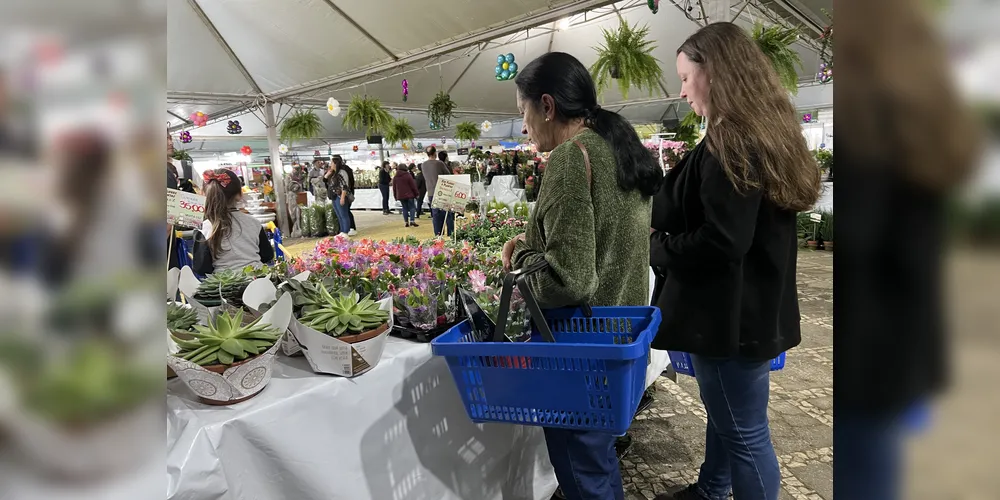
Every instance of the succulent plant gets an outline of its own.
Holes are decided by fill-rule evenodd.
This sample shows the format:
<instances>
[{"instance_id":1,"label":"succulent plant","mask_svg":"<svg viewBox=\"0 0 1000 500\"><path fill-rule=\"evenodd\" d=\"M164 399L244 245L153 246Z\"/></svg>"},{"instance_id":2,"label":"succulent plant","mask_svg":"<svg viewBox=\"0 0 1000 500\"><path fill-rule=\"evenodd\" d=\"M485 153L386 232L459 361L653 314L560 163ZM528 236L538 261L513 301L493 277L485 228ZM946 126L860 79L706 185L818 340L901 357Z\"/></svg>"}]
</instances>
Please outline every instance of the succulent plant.
<instances>
[{"instance_id":1,"label":"succulent plant","mask_svg":"<svg viewBox=\"0 0 1000 500\"><path fill-rule=\"evenodd\" d=\"M235 306L242 306L242 295L248 284L255 278L237 270L222 270L209 275L200 284L193 298L202 304L208 307L220 306L224 301Z\"/></svg>"},{"instance_id":2,"label":"succulent plant","mask_svg":"<svg viewBox=\"0 0 1000 500\"><path fill-rule=\"evenodd\" d=\"M280 338L283 332L266 324L260 324L260 316L244 326L243 322L244 310L237 310L234 315L227 311L220 311L208 325L196 325L192 340L185 340L171 334L172 339L180 346L180 351L174 355L203 366L219 364L228 365L262 353L273 346Z\"/></svg>"},{"instance_id":3,"label":"succulent plant","mask_svg":"<svg viewBox=\"0 0 1000 500\"><path fill-rule=\"evenodd\" d=\"M193 308L184 306L176 303L169 303L167 307L167 326L169 331L174 332L188 332L192 331L194 326L198 323L198 317Z\"/></svg>"},{"instance_id":4,"label":"succulent plant","mask_svg":"<svg viewBox=\"0 0 1000 500\"><path fill-rule=\"evenodd\" d=\"M333 337L358 334L377 328L388 321L389 311L380 309L379 303L368 297L362 298L354 292L344 294L339 297L335 297L324 287L320 285L319 290L324 302L320 304L310 304L302 308L301 322L317 331L324 333Z\"/></svg>"}]
</instances>

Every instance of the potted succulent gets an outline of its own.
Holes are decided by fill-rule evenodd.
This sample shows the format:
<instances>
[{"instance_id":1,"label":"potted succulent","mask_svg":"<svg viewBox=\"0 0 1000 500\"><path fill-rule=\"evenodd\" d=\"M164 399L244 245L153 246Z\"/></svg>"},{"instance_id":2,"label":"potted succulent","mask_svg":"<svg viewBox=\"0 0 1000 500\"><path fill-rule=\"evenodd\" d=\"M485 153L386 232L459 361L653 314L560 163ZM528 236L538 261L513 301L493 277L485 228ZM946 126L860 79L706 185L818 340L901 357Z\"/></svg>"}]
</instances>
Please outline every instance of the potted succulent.
<instances>
[{"instance_id":1,"label":"potted succulent","mask_svg":"<svg viewBox=\"0 0 1000 500\"><path fill-rule=\"evenodd\" d=\"M168 331L172 334L186 340L190 340L194 327L198 322L198 317L196 312L192 307L174 302L170 302L167 307L167 323Z\"/></svg>"},{"instance_id":2,"label":"potted succulent","mask_svg":"<svg viewBox=\"0 0 1000 500\"><path fill-rule=\"evenodd\" d=\"M325 286L317 286L320 297L312 303L303 307L300 321L303 325L347 343L363 342L384 333L388 328L389 312L380 308L380 304L369 297L362 298L359 294L353 291L334 297Z\"/></svg>"},{"instance_id":3,"label":"potted succulent","mask_svg":"<svg viewBox=\"0 0 1000 500\"><path fill-rule=\"evenodd\" d=\"M247 286L253 280L253 276L248 275L238 270L222 270L208 275L199 285L196 292L192 298L205 307L217 307L225 303L238 307L242 306L242 295Z\"/></svg>"},{"instance_id":4,"label":"potted succulent","mask_svg":"<svg viewBox=\"0 0 1000 500\"><path fill-rule=\"evenodd\" d=\"M611 80L617 80L619 90L627 101L629 88L633 86L641 90L648 90L650 96L659 89L662 77L662 71L660 63L652 54L656 47L651 40L646 38L649 33L648 25L643 27L631 26L622 19L617 30L603 30L604 44L596 48L598 59L590 68L590 72L597 85L597 92L600 96L611 84Z\"/></svg>"},{"instance_id":5,"label":"potted succulent","mask_svg":"<svg viewBox=\"0 0 1000 500\"><path fill-rule=\"evenodd\" d=\"M234 313L228 310L219 311L215 318L210 317L207 325L196 325L192 340L186 340L173 335L171 337L180 349L173 356L198 366L208 372L223 375L229 370L251 362L261 355L270 351L283 335L284 331L271 325L262 317L258 317L248 322L244 320L244 311L238 308ZM212 390L209 394L196 390L201 400L207 404L220 405L237 403L247 400L259 393L267 383L261 381L267 368L259 367L264 369L258 374L253 373L257 368L245 374L240 382L244 388L255 388L259 387L256 391L242 397L216 399L211 397L218 391ZM189 380L185 380L194 389Z\"/></svg>"}]
</instances>

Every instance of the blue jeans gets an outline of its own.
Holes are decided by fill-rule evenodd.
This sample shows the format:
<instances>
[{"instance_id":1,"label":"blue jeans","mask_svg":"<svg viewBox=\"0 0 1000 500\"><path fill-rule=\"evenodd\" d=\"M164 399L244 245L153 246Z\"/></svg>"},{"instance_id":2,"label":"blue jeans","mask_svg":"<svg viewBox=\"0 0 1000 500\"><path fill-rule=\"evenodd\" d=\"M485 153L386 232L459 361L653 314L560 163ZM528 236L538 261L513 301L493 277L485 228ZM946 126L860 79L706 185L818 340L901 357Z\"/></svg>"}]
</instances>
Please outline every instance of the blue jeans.
<instances>
[{"instance_id":1,"label":"blue jeans","mask_svg":"<svg viewBox=\"0 0 1000 500\"><path fill-rule=\"evenodd\" d=\"M410 223L415 222L416 212L415 204L417 200L411 199L405 200L400 200L402 207L402 212L403 218L405 223Z\"/></svg>"},{"instance_id":2,"label":"blue jeans","mask_svg":"<svg viewBox=\"0 0 1000 500\"><path fill-rule=\"evenodd\" d=\"M882 415L865 415L838 409L835 417L834 432L834 446L836 453L834 464L834 486L837 497L861 500L896 500L901 498L899 488L902 459L902 445L905 432L904 417L894 413Z\"/></svg>"},{"instance_id":3,"label":"blue jeans","mask_svg":"<svg viewBox=\"0 0 1000 500\"><path fill-rule=\"evenodd\" d=\"M567 500L625 500L621 476L615 449L616 437L606 433L549 428L544 428L547 448L559 484Z\"/></svg>"},{"instance_id":4,"label":"blue jeans","mask_svg":"<svg viewBox=\"0 0 1000 500\"><path fill-rule=\"evenodd\" d=\"M431 209L432 220L432 224L435 236L439 236L442 234L445 224L447 224L448 232L449 237L454 233L454 213L449 211L433 208ZM433 206L433 195L429 198L429 202Z\"/></svg>"},{"instance_id":5,"label":"blue jeans","mask_svg":"<svg viewBox=\"0 0 1000 500\"><path fill-rule=\"evenodd\" d=\"M345 206L341 205L339 197L335 197L332 201L336 214L337 214L340 232L345 234L350 231L350 210L349 205Z\"/></svg>"},{"instance_id":6,"label":"blue jeans","mask_svg":"<svg viewBox=\"0 0 1000 500\"><path fill-rule=\"evenodd\" d=\"M778 500L780 487L780 473L777 458L771 441L767 411L769 396L770 361L753 361L737 358L709 358L692 354L692 361L702 400L708 414L705 455L697 485L700 494L710 500L727 500L730 489L738 500Z\"/></svg>"}]
</instances>

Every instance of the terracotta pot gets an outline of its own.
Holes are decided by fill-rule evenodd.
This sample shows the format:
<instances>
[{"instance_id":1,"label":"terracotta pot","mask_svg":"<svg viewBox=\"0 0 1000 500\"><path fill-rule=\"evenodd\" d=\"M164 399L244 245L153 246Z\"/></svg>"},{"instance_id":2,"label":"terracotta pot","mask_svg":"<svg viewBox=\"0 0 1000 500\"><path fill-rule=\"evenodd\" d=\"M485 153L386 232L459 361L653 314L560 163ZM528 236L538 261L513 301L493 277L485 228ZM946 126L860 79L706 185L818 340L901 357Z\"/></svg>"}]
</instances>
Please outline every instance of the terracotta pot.
<instances>
[{"instance_id":1,"label":"terracotta pot","mask_svg":"<svg viewBox=\"0 0 1000 500\"><path fill-rule=\"evenodd\" d=\"M812 250L816 250L818 247L818 242L814 240L810 240L808 241L807 242L807 248L811 249Z\"/></svg>"},{"instance_id":2,"label":"terracotta pot","mask_svg":"<svg viewBox=\"0 0 1000 500\"><path fill-rule=\"evenodd\" d=\"M834 242L832 241L825 241L823 245L825 250L830 251L832 252L834 248Z\"/></svg>"},{"instance_id":3,"label":"terracotta pot","mask_svg":"<svg viewBox=\"0 0 1000 500\"><path fill-rule=\"evenodd\" d=\"M384 332L388 329L388 323L385 323L377 328L369 331L354 335L337 337L337 340L347 343L359 343L376 337Z\"/></svg>"}]
</instances>

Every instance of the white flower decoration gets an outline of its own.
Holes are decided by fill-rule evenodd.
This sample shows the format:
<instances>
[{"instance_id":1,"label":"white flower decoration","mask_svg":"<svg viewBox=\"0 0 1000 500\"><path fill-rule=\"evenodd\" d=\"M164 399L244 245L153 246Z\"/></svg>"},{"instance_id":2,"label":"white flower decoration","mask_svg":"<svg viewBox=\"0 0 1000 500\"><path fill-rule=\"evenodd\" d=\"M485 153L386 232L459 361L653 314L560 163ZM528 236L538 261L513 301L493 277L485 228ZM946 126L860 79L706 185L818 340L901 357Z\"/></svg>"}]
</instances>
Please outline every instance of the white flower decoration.
<instances>
[{"instance_id":1,"label":"white flower decoration","mask_svg":"<svg viewBox=\"0 0 1000 500\"><path fill-rule=\"evenodd\" d=\"M333 116L339 116L341 110L339 102L334 98L329 98L327 102L327 108L329 113Z\"/></svg>"},{"instance_id":2,"label":"white flower decoration","mask_svg":"<svg viewBox=\"0 0 1000 500\"><path fill-rule=\"evenodd\" d=\"M481 128L482 132L488 132L490 131L492 127L492 123L490 121L486 120L481 124Z\"/></svg>"},{"instance_id":3,"label":"white flower decoration","mask_svg":"<svg viewBox=\"0 0 1000 500\"><path fill-rule=\"evenodd\" d=\"M288 146L284 144L280 144L278 149L279 153L284 154L288 152Z\"/></svg>"}]
</instances>

